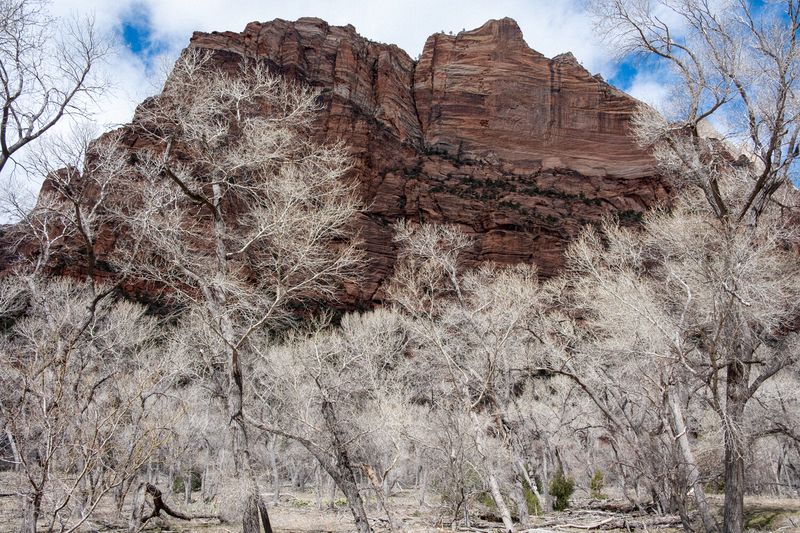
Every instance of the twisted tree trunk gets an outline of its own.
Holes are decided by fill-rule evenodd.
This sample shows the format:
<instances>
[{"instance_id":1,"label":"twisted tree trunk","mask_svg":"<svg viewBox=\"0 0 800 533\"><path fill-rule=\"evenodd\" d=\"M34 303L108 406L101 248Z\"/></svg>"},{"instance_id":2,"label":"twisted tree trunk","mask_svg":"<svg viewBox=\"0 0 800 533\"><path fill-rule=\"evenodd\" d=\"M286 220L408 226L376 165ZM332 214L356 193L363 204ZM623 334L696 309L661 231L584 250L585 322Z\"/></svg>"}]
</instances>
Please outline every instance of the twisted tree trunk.
<instances>
[{"instance_id":1,"label":"twisted tree trunk","mask_svg":"<svg viewBox=\"0 0 800 533\"><path fill-rule=\"evenodd\" d=\"M336 415L331 402L325 399L321 407L323 418L331 434L335 457L335 465L328 461L324 462L327 470L347 499L349 507L353 515L358 533L372 533L350 460L345 444L341 437Z\"/></svg>"}]
</instances>

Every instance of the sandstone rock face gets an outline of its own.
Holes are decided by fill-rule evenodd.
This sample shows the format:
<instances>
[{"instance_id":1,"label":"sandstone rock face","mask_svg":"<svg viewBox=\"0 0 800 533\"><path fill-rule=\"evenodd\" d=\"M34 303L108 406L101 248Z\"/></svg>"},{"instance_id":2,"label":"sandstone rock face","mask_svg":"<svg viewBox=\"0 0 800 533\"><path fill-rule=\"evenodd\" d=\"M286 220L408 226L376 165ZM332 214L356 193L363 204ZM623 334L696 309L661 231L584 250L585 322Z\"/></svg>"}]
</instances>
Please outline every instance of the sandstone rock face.
<instances>
[{"instance_id":1,"label":"sandstone rock face","mask_svg":"<svg viewBox=\"0 0 800 533\"><path fill-rule=\"evenodd\" d=\"M223 66L243 55L265 59L279 72L321 89L326 105L319 122L319 135L326 140L344 140L356 161L354 172L361 183L366 209L358 225L370 262L365 281L347 299L365 304L381 298L381 285L391 273L395 252L392 243L392 223L398 219L456 224L477 238L472 261L492 260L500 263L535 262L543 275L553 275L563 264L563 251L584 225L598 222L605 213L617 212L623 220L636 220L644 210L669 197L669 191L655 173L653 160L628 136L629 120L637 102L583 69L570 53L549 59L528 47L517 24L511 19L491 20L479 28L454 35L436 34L429 38L417 63L396 46L371 42L359 36L352 26L333 27L318 19L305 18L294 22L249 23L242 33L195 33L189 46L216 51Z\"/></svg>"},{"instance_id":2,"label":"sandstone rock face","mask_svg":"<svg viewBox=\"0 0 800 533\"><path fill-rule=\"evenodd\" d=\"M249 23L242 33L194 33L189 47L213 50L220 69L235 68L242 55L265 60L277 72L320 89L325 105L316 128L322 141L345 141L354 159L354 176L358 178L366 207L356 226L370 261L364 280L358 287L350 287L342 302L348 307L372 305L382 299L382 285L391 274L395 255L392 224L399 219L456 224L477 239L470 261L535 262L544 276L555 274L563 264L563 251L584 225L598 222L605 213L616 212L624 220L635 221L645 209L669 197L669 192L654 170L654 161L628 136L629 120L637 102L583 69L570 53L549 59L528 47L517 24L511 19L493 20L474 30L453 35L437 34L429 37L417 62L396 46L371 42L359 36L352 26L334 27L318 19L306 18L293 22ZM135 137L128 139L132 150L140 144Z\"/></svg>"}]
</instances>

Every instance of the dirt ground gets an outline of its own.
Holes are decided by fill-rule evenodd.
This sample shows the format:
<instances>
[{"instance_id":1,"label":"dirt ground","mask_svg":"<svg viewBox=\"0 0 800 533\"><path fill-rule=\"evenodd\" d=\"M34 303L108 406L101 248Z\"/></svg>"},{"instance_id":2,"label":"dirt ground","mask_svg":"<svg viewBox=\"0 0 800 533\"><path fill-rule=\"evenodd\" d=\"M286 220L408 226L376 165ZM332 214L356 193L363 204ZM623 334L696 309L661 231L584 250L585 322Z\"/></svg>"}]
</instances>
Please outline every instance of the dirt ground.
<instances>
[{"instance_id":1,"label":"dirt ground","mask_svg":"<svg viewBox=\"0 0 800 533\"><path fill-rule=\"evenodd\" d=\"M318 509L314 493L293 490L283 492L279 502L269 507L274 533L342 533L354 531L353 519L343 499L336 499L332 508L325 501L322 509ZM576 500L574 508L562 513L553 513L540 517L532 517L530 533L575 532L593 530L616 531L658 531L665 533L681 531L678 523L669 523L669 517L641 517L588 508L589 501ZM747 497L746 502L746 527L748 531L761 531L800 532L800 499L784 499L761 497ZM390 507L395 525L395 531L415 532L419 533L453 531L448 524L443 524L440 510L434 504L420 507L413 493L401 493L392 497ZM173 532L236 533L242 530L235 523L221 523L217 520L195 520L188 522L168 517L149 521L146 531ZM95 519L85 524L81 531L110 532L124 531L130 511L127 507L119 514L108 505L102 508ZM4 496L0 498L0 533L10 533L19 531L20 515L19 502L16 497ZM182 495L170 494L165 497L168 504L186 514L215 513L221 511L200 502L185 506L182 501ZM501 524L490 521L490 517L476 508L470 529L461 526L456 530L481 532L500 531ZM390 532L386 514L373 499L368 504L368 513L377 532ZM710 501L716 507L721 507L722 495L710 495ZM0 481L0 495L4 492Z\"/></svg>"}]
</instances>

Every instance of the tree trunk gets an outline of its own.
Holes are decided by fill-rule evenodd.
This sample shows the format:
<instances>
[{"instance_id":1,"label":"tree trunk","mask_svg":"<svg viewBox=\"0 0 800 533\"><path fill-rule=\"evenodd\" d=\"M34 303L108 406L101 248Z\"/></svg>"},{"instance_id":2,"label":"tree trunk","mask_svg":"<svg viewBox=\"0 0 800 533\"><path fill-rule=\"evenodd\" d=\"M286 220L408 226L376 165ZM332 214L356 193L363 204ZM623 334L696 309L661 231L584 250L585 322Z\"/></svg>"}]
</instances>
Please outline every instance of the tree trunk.
<instances>
[{"instance_id":1,"label":"tree trunk","mask_svg":"<svg viewBox=\"0 0 800 533\"><path fill-rule=\"evenodd\" d=\"M523 529L528 529L530 522L530 511L528 507L523 485L518 476L515 480L513 495L517 506L517 517L520 524Z\"/></svg>"},{"instance_id":2,"label":"tree trunk","mask_svg":"<svg viewBox=\"0 0 800 533\"><path fill-rule=\"evenodd\" d=\"M16 443L16 442L10 428L6 426L6 436L13 456L14 464L12 470L15 471L19 471L22 463Z\"/></svg>"},{"instance_id":3,"label":"tree trunk","mask_svg":"<svg viewBox=\"0 0 800 533\"><path fill-rule=\"evenodd\" d=\"M128 528L128 533L137 533L141 530L143 522L142 522L145 500L145 483L140 483L134 493Z\"/></svg>"},{"instance_id":4,"label":"tree trunk","mask_svg":"<svg viewBox=\"0 0 800 533\"><path fill-rule=\"evenodd\" d=\"M293 487L299 487L299 478L298 473L300 467L293 459L289 461L288 470L290 485Z\"/></svg>"},{"instance_id":5,"label":"tree trunk","mask_svg":"<svg viewBox=\"0 0 800 533\"><path fill-rule=\"evenodd\" d=\"M247 486L247 496L242 521L242 533L261 533L261 524L265 533L272 533L271 525L266 507L262 500L250 453L247 433L242 414L242 400L241 379L234 379L236 386L233 394L229 394L229 412L231 416L231 425L233 445L232 449L236 473L236 477Z\"/></svg>"},{"instance_id":6,"label":"tree trunk","mask_svg":"<svg viewBox=\"0 0 800 533\"><path fill-rule=\"evenodd\" d=\"M497 507L507 532L514 532L514 527L510 512L505 502L499 487L493 466L488 458L483 441L484 428L474 411L470 411L470 417L473 425L472 429L475 437L476 450L483 460L488 476L490 491Z\"/></svg>"},{"instance_id":7,"label":"tree trunk","mask_svg":"<svg viewBox=\"0 0 800 533\"><path fill-rule=\"evenodd\" d=\"M304 466L300 471L299 479L296 485L301 491L305 491L306 486L310 477L309 473Z\"/></svg>"},{"instance_id":8,"label":"tree trunk","mask_svg":"<svg viewBox=\"0 0 800 533\"><path fill-rule=\"evenodd\" d=\"M368 520L358 488L354 477L347 479L350 476L345 475L336 482L342 490L348 502L356 523L356 528L359 533L371 533L371 529Z\"/></svg>"},{"instance_id":9,"label":"tree trunk","mask_svg":"<svg viewBox=\"0 0 800 533\"><path fill-rule=\"evenodd\" d=\"M335 509L335 502L337 486L336 481L332 476L330 479L330 487L328 507L331 511ZM325 472L330 472L327 468Z\"/></svg>"},{"instance_id":10,"label":"tree trunk","mask_svg":"<svg viewBox=\"0 0 800 533\"><path fill-rule=\"evenodd\" d=\"M512 533L515 531L510 511L506 505L503 497L500 491L499 486L493 471L490 470L488 478L490 490L503 522L506 532Z\"/></svg>"},{"instance_id":11,"label":"tree trunk","mask_svg":"<svg viewBox=\"0 0 800 533\"><path fill-rule=\"evenodd\" d=\"M115 507L117 512L121 513L124 505L124 501L127 494L127 487L124 479L116 489L115 488L114 495ZM88 507L88 501L84 500L85 503L82 503L81 514L83 514Z\"/></svg>"},{"instance_id":12,"label":"tree trunk","mask_svg":"<svg viewBox=\"0 0 800 533\"><path fill-rule=\"evenodd\" d=\"M388 500L391 495L391 492L396 480L391 480L391 474L387 474L382 481L382 487L384 498Z\"/></svg>"},{"instance_id":13,"label":"tree trunk","mask_svg":"<svg viewBox=\"0 0 800 533\"><path fill-rule=\"evenodd\" d=\"M542 476L541 480L542 486L542 498L540 501L540 505L543 513L552 512L553 510L552 499L549 492L549 482L550 484L548 453L543 446L542 455L542 468L541 472Z\"/></svg>"},{"instance_id":14,"label":"tree trunk","mask_svg":"<svg viewBox=\"0 0 800 533\"><path fill-rule=\"evenodd\" d=\"M425 504L428 480L428 469L424 467L420 467L421 469L421 478L418 484L418 503L420 507L424 506Z\"/></svg>"},{"instance_id":15,"label":"tree trunk","mask_svg":"<svg viewBox=\"0 0 800 533\"><path fill-rule=\"evenodd\" d=\"M250 493L247 497L244 508L242 522L242 529L243 533L261 533L259 510L260 499L258 495Z\"/></svg>"},{"instance_id":16,"label":"tree trunk","mask_svg":"<svg viewBox=\"0 0 800 533\"><path fill-rule=\"evenodd\" d=\"M234 463L236 477L247 486L247 496L242 521L243 528L242 533L261 533L260 522L266 533L273 533L266 508L263 504L259 486L252 463L247 430L243 416L243 384L240 360L238 350L229 346L228 353L230 367L227 399L230 421L232 444L232 455ZM223 333L229 339L233 338L231 325L224 317L221 321Z\"/></svg>"},{"instance_id":17,"label":"tree trunk","mask_svg":"<svg viewBox=\"0 0 800 533\"><path fill-rule=\"evenodd\" d=\"M316 484L315 495L317 507L318 510L322 510L322 502L323 480L322 467L318 466L315 471L315 478Z\"/></svg>"},{"instance_id":18,"label":"tree trunk","mask_svg":"<svg viewBox=\"0 0 800 533\"><path fill-rule=\"evenodd\" d=\"M258 498L258 505L259 513L263 526L264 524L264 533L273 533L270 521L266 503L262 498Z\"/></svg>"},{"instance_id":19,"label":"tree trunk","mask_svg":"<svg viewBox=\"0 0 800 533\"><path fill-rule=\"evenodd\" d=\"M207 503L208 499L207 497L209 485L209 468L208 464L205 464L203 472L201 477L200 486L200 491L202 501Z\"/></svg>"},{"instance_id":20,"label":"tree trunk","mask_svg":"<svg viewBox=\"0 0 800 533\"><path fill-rule=\"evenodd\" d=\"M192 486L193 474L191 469L186 472L184 479L184 504L187 505L191 504Z\"/></svg>"},{"instance_id":21,"label":"tree trunk","mask_svg":"<svg viewBox=\"0 0 800 533\"><path fill-rule=\"evenodd\" d=\"M528 509L529 512L537 515L542 513L544 506L544 499L542 493L541 495L534 479L532 479L526 467L526 462L518 455L516 463L517 474L522 476L522 479L534 495L536 498L539 509Z\"/></svg>"},{"instance_id":22,"label":"tree trunk","mask_svg":"<svg viewBox=\"0 0 800 533\"><path fill-rule=\"evenodd\" d=\"M335 455L335 466L326 461L326 465L329 469L329 473L346 497L355 521L356 527L359 533L372 533L367 517L346 447L341 437L337 419L331 402L324 398L321 407L323 418L331 434Z\"/></svg>"},{"instance_id":23,"label":"tree trunk","mask_svg":"<svg viewBox=\"0 0 800 533\"><path fill-rule=\"evenodd\" d=\"M362 465L362 470L373 489L376 495L376 511L379 512L382 508L385 513L389 524L390 531L395 532L394 519L389 507L388 503L387 486L388 488L387 479L388 475L381 481L378 475L372 467L366 463Z\"/></svg>"},{"instance_id":24,"label":"tree trunk","mask_svg":"<svg viewBox=\"0 0 800 533\"><path fill-rule=\"evenodd\" d=\"M739 533L743 532L744 507L743 503L744 491L744 460L741 430L745 404L748 398L748 377L745 366L740 360L730 361L727 370L726 398L724 427L725 453L725 470L724 474L725 490L723 517L723 533Z\"/></svg>"},{"instance_id":25,"label":"tree trunk","mask_svg":"<svg viewBox=\"0 0 800 533\"><path fill-rule=\"evenodd\" d=\"M20 530L21 533L37 533L37 525L41 508L42 495L39 490L32 495L26 497L23 506L23 519L22 526Z\"/></svg>"},{"instance_id":26,"label":"tree trunk","mask_svg":"<svg viewBox=\"0 0 800 533\"><path fill-rule=\"evenodd\" d=\"M225 303L224 294L219 290L209 289L209 311L218 319L223 336L227 340L226 354L228 361L228 380L227 403L232 442L231 449L234 462L235 476L247 486L247 495L242 519L243 533L261 533L260 521L266 533L272 533L271 527L265 505L262 505L260 490L252 463L248 435L243 415L243 379L239 352L234 346L234 327L222 311Z\"/></svg>"},{"instance_id":27,"label":"tree trunk","mask_svg":"<svg viewBox=\"0 0 800 533\"><path fill-rule=\"evenodd\" d=\"M718 526L711 513L705 495L703 486L700 480L700 473L690 445L681 406L673 391L669 391L667 398L669 405L672 423L683 461L688 471L687 480L689 487L693 490L695 502L707 533L714 533L718 530Z\"/></svg>"},{"instance_id":28,"label":"tree trunk","mask_svg":"<svg viewBox=\"0 0 800 533\"><path fill-rule=\"evenodd\" d=\"M272 473L273 502L278 503L280 496L280 490L281 488L279 471L277 461L277 450L276 452L277 442L279 437L273 434L269 440L268 448L270 456L270 462Z\"/></svg>"}]
</instances>

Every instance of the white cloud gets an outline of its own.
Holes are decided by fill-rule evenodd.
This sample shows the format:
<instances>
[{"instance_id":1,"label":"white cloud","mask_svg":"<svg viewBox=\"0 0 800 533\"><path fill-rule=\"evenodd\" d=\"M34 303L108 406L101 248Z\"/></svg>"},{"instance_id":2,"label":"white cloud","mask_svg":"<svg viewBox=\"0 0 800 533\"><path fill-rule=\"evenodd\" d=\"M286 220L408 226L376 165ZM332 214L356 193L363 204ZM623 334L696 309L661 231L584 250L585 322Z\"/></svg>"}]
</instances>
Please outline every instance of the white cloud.
<instances>
[{"instance_id":1,"label":"white cloud","mask_svg":"<svg viewBox=\"0 0 800 533\"><path fill-rule=\"evenodd\" d=\"M671 94L670 84L666 83L667 74L659 71L644 71L640 70L633 79L630 84L625 90L632 96L662 111Z\"/></svg>"},{"instance_id":2,"label":"white cloud","mask_svg":"<svg viewBox=\"0 0 800 533\"><path fill-rule=\"evenodd\" d=\"M528 42L532 47L548 56L571 50L588 68L596 70L607 66L607 54L598 39L592 34L590 17L577 0L499 0L492 2L481 0L442 1L404 0L365 1L355 0L333 2L321 0L300 0L296 2L252 0L142 0L152 14L152 21L157 35L168 41L181 40L185 44L192 31L231 30L240 32L249 21L266 21L278 18L293 20L303 16L315 16L335 25L353 24L363 37L400 46L413 57L420 53L427 37L437 31L457 31L478 27L491 18L513 17L519 23Z\"/></svg>"}]
</instances>

